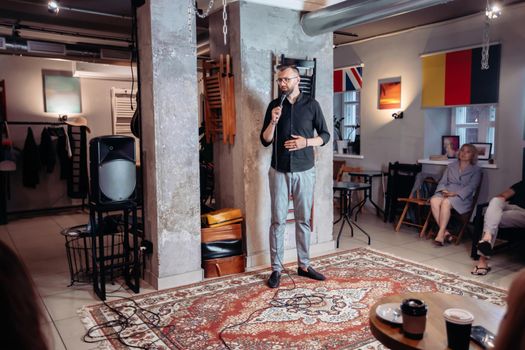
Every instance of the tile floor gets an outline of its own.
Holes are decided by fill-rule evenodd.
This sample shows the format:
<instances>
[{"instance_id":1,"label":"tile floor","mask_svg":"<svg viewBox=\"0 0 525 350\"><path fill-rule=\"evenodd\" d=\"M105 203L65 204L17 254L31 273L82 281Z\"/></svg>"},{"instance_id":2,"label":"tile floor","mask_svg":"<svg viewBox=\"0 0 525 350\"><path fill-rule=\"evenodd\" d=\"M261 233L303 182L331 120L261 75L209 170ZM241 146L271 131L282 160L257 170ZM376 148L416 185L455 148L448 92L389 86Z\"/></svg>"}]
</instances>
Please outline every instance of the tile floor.
<instances>
[{"instance_id":1,"label":"tile floor","mask_svg":"<svg viewBox=\"0 0 525 350\"><path fill-rule=\"evenodd\" d=\"M17 251L29 269L37 288L46 312L46 326L50 329L49 333L53 338L54 349L69 349L73 350L96 349L96 344L88 344L81 341L85 331L76 311L84 305L100 302L94 295L91 285L76 284L72 287L67 287L70 280L64 245L64 237L59 234L62 229L81 224L86 224L87 214L78 212L60 215L11 220L8 225L0 226L0 239ZM469 257L470 241L466 240L458 246L435 247L430 241L418 238L416 230L411 228L404 228L397 234L393 229L392 224L387 224L368 211L359 216L359 222L372 236L372 248L434 267L469 277L504 288L508 287L514 276L521 268L525 267L525 258L519 254L522 249L509 250L495 256L491 262L493 269L487 276L470 276L473 263ZM354 238L349 237L349 231L347 227L341 241L340 249L349 249L366 245L366 237L356 230ZM121 289L116 285L107 285L107 291L118 290L114 295L126 295L133 294ZM143 283L141 287L141 294L154 290ZM338 233L338 225L333 232Z\"/></svg>"}]
</instances>

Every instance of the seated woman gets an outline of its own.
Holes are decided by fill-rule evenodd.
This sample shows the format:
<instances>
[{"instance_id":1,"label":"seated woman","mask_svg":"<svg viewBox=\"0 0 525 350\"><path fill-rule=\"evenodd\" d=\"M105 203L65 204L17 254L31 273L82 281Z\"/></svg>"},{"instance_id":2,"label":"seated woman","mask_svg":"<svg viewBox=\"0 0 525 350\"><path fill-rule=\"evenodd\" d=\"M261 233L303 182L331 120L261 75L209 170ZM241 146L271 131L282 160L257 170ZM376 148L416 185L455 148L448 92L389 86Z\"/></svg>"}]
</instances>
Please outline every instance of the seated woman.
<instances>
[{"instance_id":1,"label":"seated woman","mask_svg":"<svg viewBox=\"0 0 525 350\"><path fill-rule=\"evenodd\" d=\"M430 199L432 215L439 226L439 230L435 238L434 244L441 246L452 238L451 234L447 231L447 227L451 214L452 207L460 214L468 212L472 206L473 197L481 177L481 168L476 165L477 161L477 150L472 144L464 144L460 149L458 153L458 160L448 165L439 183L434 196Z\"/></svg>"}]
</instances>

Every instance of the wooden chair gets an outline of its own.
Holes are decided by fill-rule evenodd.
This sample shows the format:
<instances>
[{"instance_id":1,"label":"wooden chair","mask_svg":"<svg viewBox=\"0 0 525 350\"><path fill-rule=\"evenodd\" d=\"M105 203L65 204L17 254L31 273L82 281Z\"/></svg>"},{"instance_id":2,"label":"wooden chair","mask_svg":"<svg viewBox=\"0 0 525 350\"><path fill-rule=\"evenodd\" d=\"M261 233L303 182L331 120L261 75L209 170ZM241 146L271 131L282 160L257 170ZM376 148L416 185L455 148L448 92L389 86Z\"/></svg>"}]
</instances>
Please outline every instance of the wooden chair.
<instances>
[{"instance_id":1,"label":"wooden chair","mask_svg":"<svg viewBox=\"0 0 525 350\"><path fill-rule=\"evenodd\" d=\"M223 143L234 144L234 140L236 132L236 120L235 101L234 78L232 72L230 55L223 56L221 53L219 61L209 61L203 62L203 75L205 106L205 134L207 142L214 142L218 136L222 136Z\"/></svg>"},{"instance_id":2,"label":"wooden chair","mask_svg":"<svg viewBox=\"0 0 525 350\"><path fill-rule=\"evenodd\" d=\"M456 246L460 243L464 233L468 229L468 225L471 217L476 207L483 180L483 171L481 174L479 183L476 189L474 194L471 208L466 212L460 215L456 210L452 209L451 212L451 216L449 224L454 220L459 223L459 230L458 228L457 233L453 239ZM432 215L430 215L430 219L435 222L435 221ZM422 236L426 234L426 232L422 232ZM455 233L451 232L453 235Z\"/></svg>"},{"instance_id":3,"label":"wooden chair","mask_svg":"<svg viewBox=\"0 0 525 350\"><path fill-rule=\"evenodd\" d=\"M352 173L361 172L363 168L359 167L353 167L345 165L342 165L339 169L336 179L338 181L342 181L345 173ZM353 176L351 179L352 179L352 181L360 182L361 179L358 177Z\"/></svg>"},{"instance_id":4,"label":"wooden chair","mask_svg":"<svg viewBox=\"0 0 525 350\"><path fill-rule=\"evenodd\" d=\"M389 163L387 187L385 205L385 213L384 222L393 222L398 208L398 198L406 198L410 196L417 174L421 172L422 167L421 164L405 164L397 162L393 163Z\"/></svg>"},{"instance_id":5,"label":"wooden chair","mask_svg":"<svg viewBox=\"0 0 525 350\"><path fill-rule=\"evenodd\" d=\"M431 216L430 205L430 198L434 193L438 183L433 177L427 177L421 181L416 180L416 185L413 187L417 187L408 198L398 198L398 202L404 202L405 206L394 230L398 233L402 224L421 228L420 237L422 237L426 231ZM406 215L411 205L417 205L416 217L420 220L411 221L405 220ZM424 224L421 224L421 216L425 216ZM428 211L423 211L423 215L421 215L423 207ZM422 174L421 172L418 176Z\"/></svg>"},{"instance_id":6,"label":"wooden chair","mask_svg":"<svg viewBox=\"0 0 525 350\"><path fill-rule=\"evenodd\" d=\"M333 180L337 180L339 176L339 172L341 168L341 167L345 166L346 162L343 160L333 160Z\"/></svg>"}]
</instances>

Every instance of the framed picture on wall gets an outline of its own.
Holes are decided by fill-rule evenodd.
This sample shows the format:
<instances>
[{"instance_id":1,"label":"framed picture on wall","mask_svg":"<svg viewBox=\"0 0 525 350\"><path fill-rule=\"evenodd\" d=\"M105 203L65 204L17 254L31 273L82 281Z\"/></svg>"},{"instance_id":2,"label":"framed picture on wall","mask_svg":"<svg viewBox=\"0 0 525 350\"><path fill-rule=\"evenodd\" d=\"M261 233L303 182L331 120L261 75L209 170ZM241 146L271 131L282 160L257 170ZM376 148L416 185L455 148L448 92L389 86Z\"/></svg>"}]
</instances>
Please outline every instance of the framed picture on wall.
<instances>
[{"instance_id":1,"label":"framed picture on wall","mask_svg":"<svg viewBox=\"0 0 525 350\"><path fill-rule=\"evenodd\" d=\"M50 71L43 71L44 95L45 112L63 114L78 113L82 113L81 104L80 82L79 78L72 77L70 72Z\"/></svg>"},{"instance_id":2,"label":"framed picture on wall","mask_svg":"<svg viewBox=\"0 0 525 350\"><path fill-rule=\"evenodd\" d=\"M459 136L455 135L445 135L443 136L442 137L442 154L447 156L447 158L455 158L459 149Z\"/></svg>"},{"instance_id":3,"label":"framed picture on wall","mask_svg":"<svg viewBox=\"0 0 525 350\"><path fill-rule=\"evenodd\" d=\"M401 109L401 77L396 78L391 78L379 80L378 93L378 109Z\"/></svg>"},{"instance_id":4,"label":"framed picture on wall","mask_svg":"<svg viewBox=\"0 0 525 350\"><path fill-rule=\"evenodd\" d=\"M472 143L473 146L475 146L478 152L478 159L481 160L486 160L490 159L491 153L492 143Z\"/></svg>"}]
</instances>

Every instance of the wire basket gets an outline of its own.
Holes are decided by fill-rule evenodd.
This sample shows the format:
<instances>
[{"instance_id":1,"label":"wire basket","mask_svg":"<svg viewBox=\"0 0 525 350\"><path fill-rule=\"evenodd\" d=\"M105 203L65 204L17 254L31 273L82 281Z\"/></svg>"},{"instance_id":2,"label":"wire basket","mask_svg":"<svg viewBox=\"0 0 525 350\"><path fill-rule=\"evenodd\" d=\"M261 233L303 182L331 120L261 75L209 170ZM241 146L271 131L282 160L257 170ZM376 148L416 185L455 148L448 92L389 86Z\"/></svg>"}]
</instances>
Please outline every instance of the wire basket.
<instances>
[{"instance_id":1,"label":"wire basket","mask_svg":"<svg viewBox=\"0 0 525 350\"><path fill-rule=\"evenodd\" d=\"M61 233L65 238L65 244L69 270L70 274L70 282L69 287L76 283L90 283L93 279L93 275L92 236L87 225L79 225L62 230ZM122 275L122 265L124 261L124 232L116 232L111 234L106 234L103 236L104 244L104 255L110 259L105 259L104 266L109 274L111 282L114 278ZM99 250L96 253L97 260L99 256Z\"/></svg>"},{"instance_id":2,"label":"wire basket","mask_svg":"<svg viewBox=\"0 0 525 350\"><path fill-rule=\"evenodd\" d=\"M61 233L65 238L66 242L65 243L67 257L70 276L70 282L69 286L72 286L75 282L84 283L89 283L92 279L91 237L86 225L80 225L68 228L61 231Z\"/></svg>"}]
</instances>

